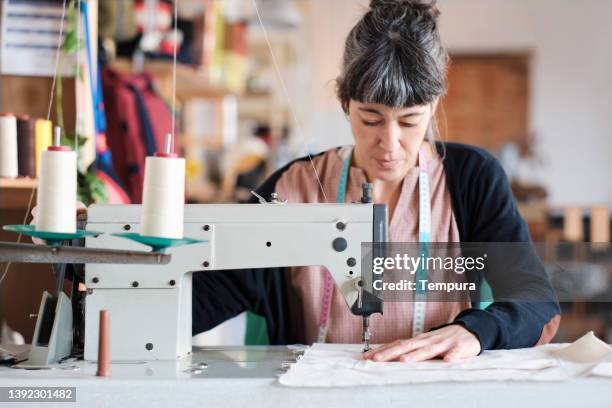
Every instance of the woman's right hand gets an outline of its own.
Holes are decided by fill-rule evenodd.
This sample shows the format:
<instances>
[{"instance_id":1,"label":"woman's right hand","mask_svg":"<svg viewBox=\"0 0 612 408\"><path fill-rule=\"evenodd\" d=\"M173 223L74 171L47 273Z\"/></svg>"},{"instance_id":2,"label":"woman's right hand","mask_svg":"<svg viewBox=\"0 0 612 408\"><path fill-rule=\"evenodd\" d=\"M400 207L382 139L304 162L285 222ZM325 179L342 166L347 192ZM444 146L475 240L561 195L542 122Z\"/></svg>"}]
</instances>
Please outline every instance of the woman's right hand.
<instances>
[{"instance_id":1,"label":"woman's right hand","mask_svg":"<svg viewBox=\"0 0 612 408\"><path fill-rule=\"evenodd\" d=\"M75 214L75 216L78 214L87 212L87 208L85 204L77 200L76 204L77 214ZM30 225L35 225L36 223L38 211L37 207L36 206L31 210L32 220L30 221ZM46 244L44 240L38 238L32 237L32 240L34 244L39 245L44 245Z\"/></svg>"}]
</instances>

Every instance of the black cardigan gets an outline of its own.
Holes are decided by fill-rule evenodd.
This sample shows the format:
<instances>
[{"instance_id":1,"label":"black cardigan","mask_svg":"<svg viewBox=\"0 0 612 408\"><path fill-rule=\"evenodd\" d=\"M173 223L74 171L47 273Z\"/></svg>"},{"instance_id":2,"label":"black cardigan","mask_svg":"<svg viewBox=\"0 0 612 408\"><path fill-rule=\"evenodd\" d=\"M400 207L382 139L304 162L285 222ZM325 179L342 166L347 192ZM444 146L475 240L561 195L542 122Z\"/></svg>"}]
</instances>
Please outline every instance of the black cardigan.
<instances>
[{"instance_id":1,"label":"black cardigan","mask_svg":"<svg viewBox=\"0 0 612 408\"><path fill-rule=\"evenodd\" d=\"M495 158L483 149L454 143L437 144L437 148L444 156L443 161L447 185L450 195L461 242L530 242L530 236L525 222L518 213L505 172ZM290 318L287 294L287 278L284 267L225 271L211 271L193 274L193 335L205 331L245 311L251 311L265 318L271 344L289 344L297 342L292 337L292 326L304 324ZM529 290L537 293L538 301L517 301L495 302L484 310L473 307L460 313L453 322L463 326L479 338L482 350L530 347L537 343L545 325L561 312L549 280L539 260L534 267L512 270L518 281L529 282ZM269 198L281 176L295 161L273 173L257 190L258 194ZM505 280L493 271L485 271L485 276L495 294Z\"/></svg>"}]
</instances>

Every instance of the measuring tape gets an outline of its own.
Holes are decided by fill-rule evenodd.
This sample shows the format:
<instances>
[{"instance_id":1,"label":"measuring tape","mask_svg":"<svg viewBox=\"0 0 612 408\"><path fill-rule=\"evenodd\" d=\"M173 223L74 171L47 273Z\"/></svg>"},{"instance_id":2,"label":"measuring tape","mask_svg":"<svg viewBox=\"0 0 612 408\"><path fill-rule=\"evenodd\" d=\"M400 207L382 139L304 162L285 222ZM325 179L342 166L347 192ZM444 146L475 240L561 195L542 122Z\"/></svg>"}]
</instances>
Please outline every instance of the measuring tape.
<instances>
[{"instance_id":1,"label":"measuring tape","mask_svg":"<svg viewBox=\"0 0 612 408\"><path fill-rule=\"evenodd\" d=\"M419 151L419 232L418 255L426 259L429 257L429 244L431 236L431 204L428 171L428 163L422 147ZM426 315L426 291L419 285L419 281L427 279L428 272L426 266L422 262L415 275L415 280L416 286L413 313L412 338L424 332L425 319Z\"/></svg>"},{"instance_id":2,"label":"measuring tape","mask_svg":"<svg viewBox=\"0 0 612 408\"><path fill-rule=\"evenodd\" d=\"M429 245L431 234L431 203L428 173L428 165L426 156L422 148L419 151L419 235L418 254L427 258L429 254ZM328 271L324 277L324 286L319 323L319 330L317 342L321 343L325 342L329 325L329 318L334 284L332 276ZM426 291L419 288L417 283L417 289L415 293L412 332L412 338L424 332L424 326L426 315ZM347 187L347 183L350 166L350 154L352 149L343 148L339 153L344 160L339 182L336 203L344 203ZM426 279L428 274L426 266L422 265L415 274L415 282Z\"/></svg>"}]
</instances>

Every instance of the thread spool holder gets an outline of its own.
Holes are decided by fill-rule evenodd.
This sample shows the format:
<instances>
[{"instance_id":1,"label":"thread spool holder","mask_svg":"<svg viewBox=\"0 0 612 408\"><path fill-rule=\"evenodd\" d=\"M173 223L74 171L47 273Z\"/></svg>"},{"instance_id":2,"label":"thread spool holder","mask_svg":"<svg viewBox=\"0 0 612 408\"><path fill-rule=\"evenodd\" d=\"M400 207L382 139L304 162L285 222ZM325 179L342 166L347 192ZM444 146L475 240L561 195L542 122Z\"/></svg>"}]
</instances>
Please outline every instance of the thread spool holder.
<instances>
[{"instance_id":1,"label":"thread spool holder","mask_svg":"<svg viewBox=\"0 0 612 408\"><path fill-rule=\"evenodd\" d=\"M60 246L65 241L71 241L71 240L84 238L90 236L95 236L102 235L103 232L94 231L77 229L74 233L63 233L46 231L36 230L35 225L26 225L15 224L11 225L7 225L3 226L3 230L18 233L43 240L50 246Z\"/></svg>"},{"instance_id":2,"label":"thread spool holder","mask_svg":"<svg viewBox=\"0 0 612 408\"><path fill-rule=\"evenodd\" d=\"M103 232L77 229L74 233L61 233L36 230L34 225L5 225L2 230L18 233L43 240L50 246L55 247L61 246L64 241L68 241L85 238L91 236L93 237L104 234ZM114 233L110 235L132 240L152 248L152 252L160 253L164 253L167 248L198 243L207 242L205 241L186 237L181 239L166 238L143 236L137 233Z\"/></svg>"}]
</instances>

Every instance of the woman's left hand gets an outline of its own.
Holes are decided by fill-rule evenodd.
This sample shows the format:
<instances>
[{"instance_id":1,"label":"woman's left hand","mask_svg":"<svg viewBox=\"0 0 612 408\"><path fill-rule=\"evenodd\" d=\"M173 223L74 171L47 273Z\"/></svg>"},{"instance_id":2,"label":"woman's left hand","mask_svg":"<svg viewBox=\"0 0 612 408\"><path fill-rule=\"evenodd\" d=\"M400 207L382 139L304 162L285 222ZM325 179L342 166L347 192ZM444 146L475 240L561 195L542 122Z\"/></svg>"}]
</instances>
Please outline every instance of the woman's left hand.
<instances>
[{"instance_id":1,"label":"woman's left hand","mask_svg":"<svg viewBox=\"0 0 612 408\"><path fill-rule=\"evenodd\" d=\"M421 334L413 338L406 340L399 340L368 351L363 355L364 359L368 359L379 362L391 361L412 362L417 362L442 357L446 362L450 362L478 355L481 350L481 345L477 337L462 326L458 324L454 324L436 330Z\"/></svg>"}]
</instances>

